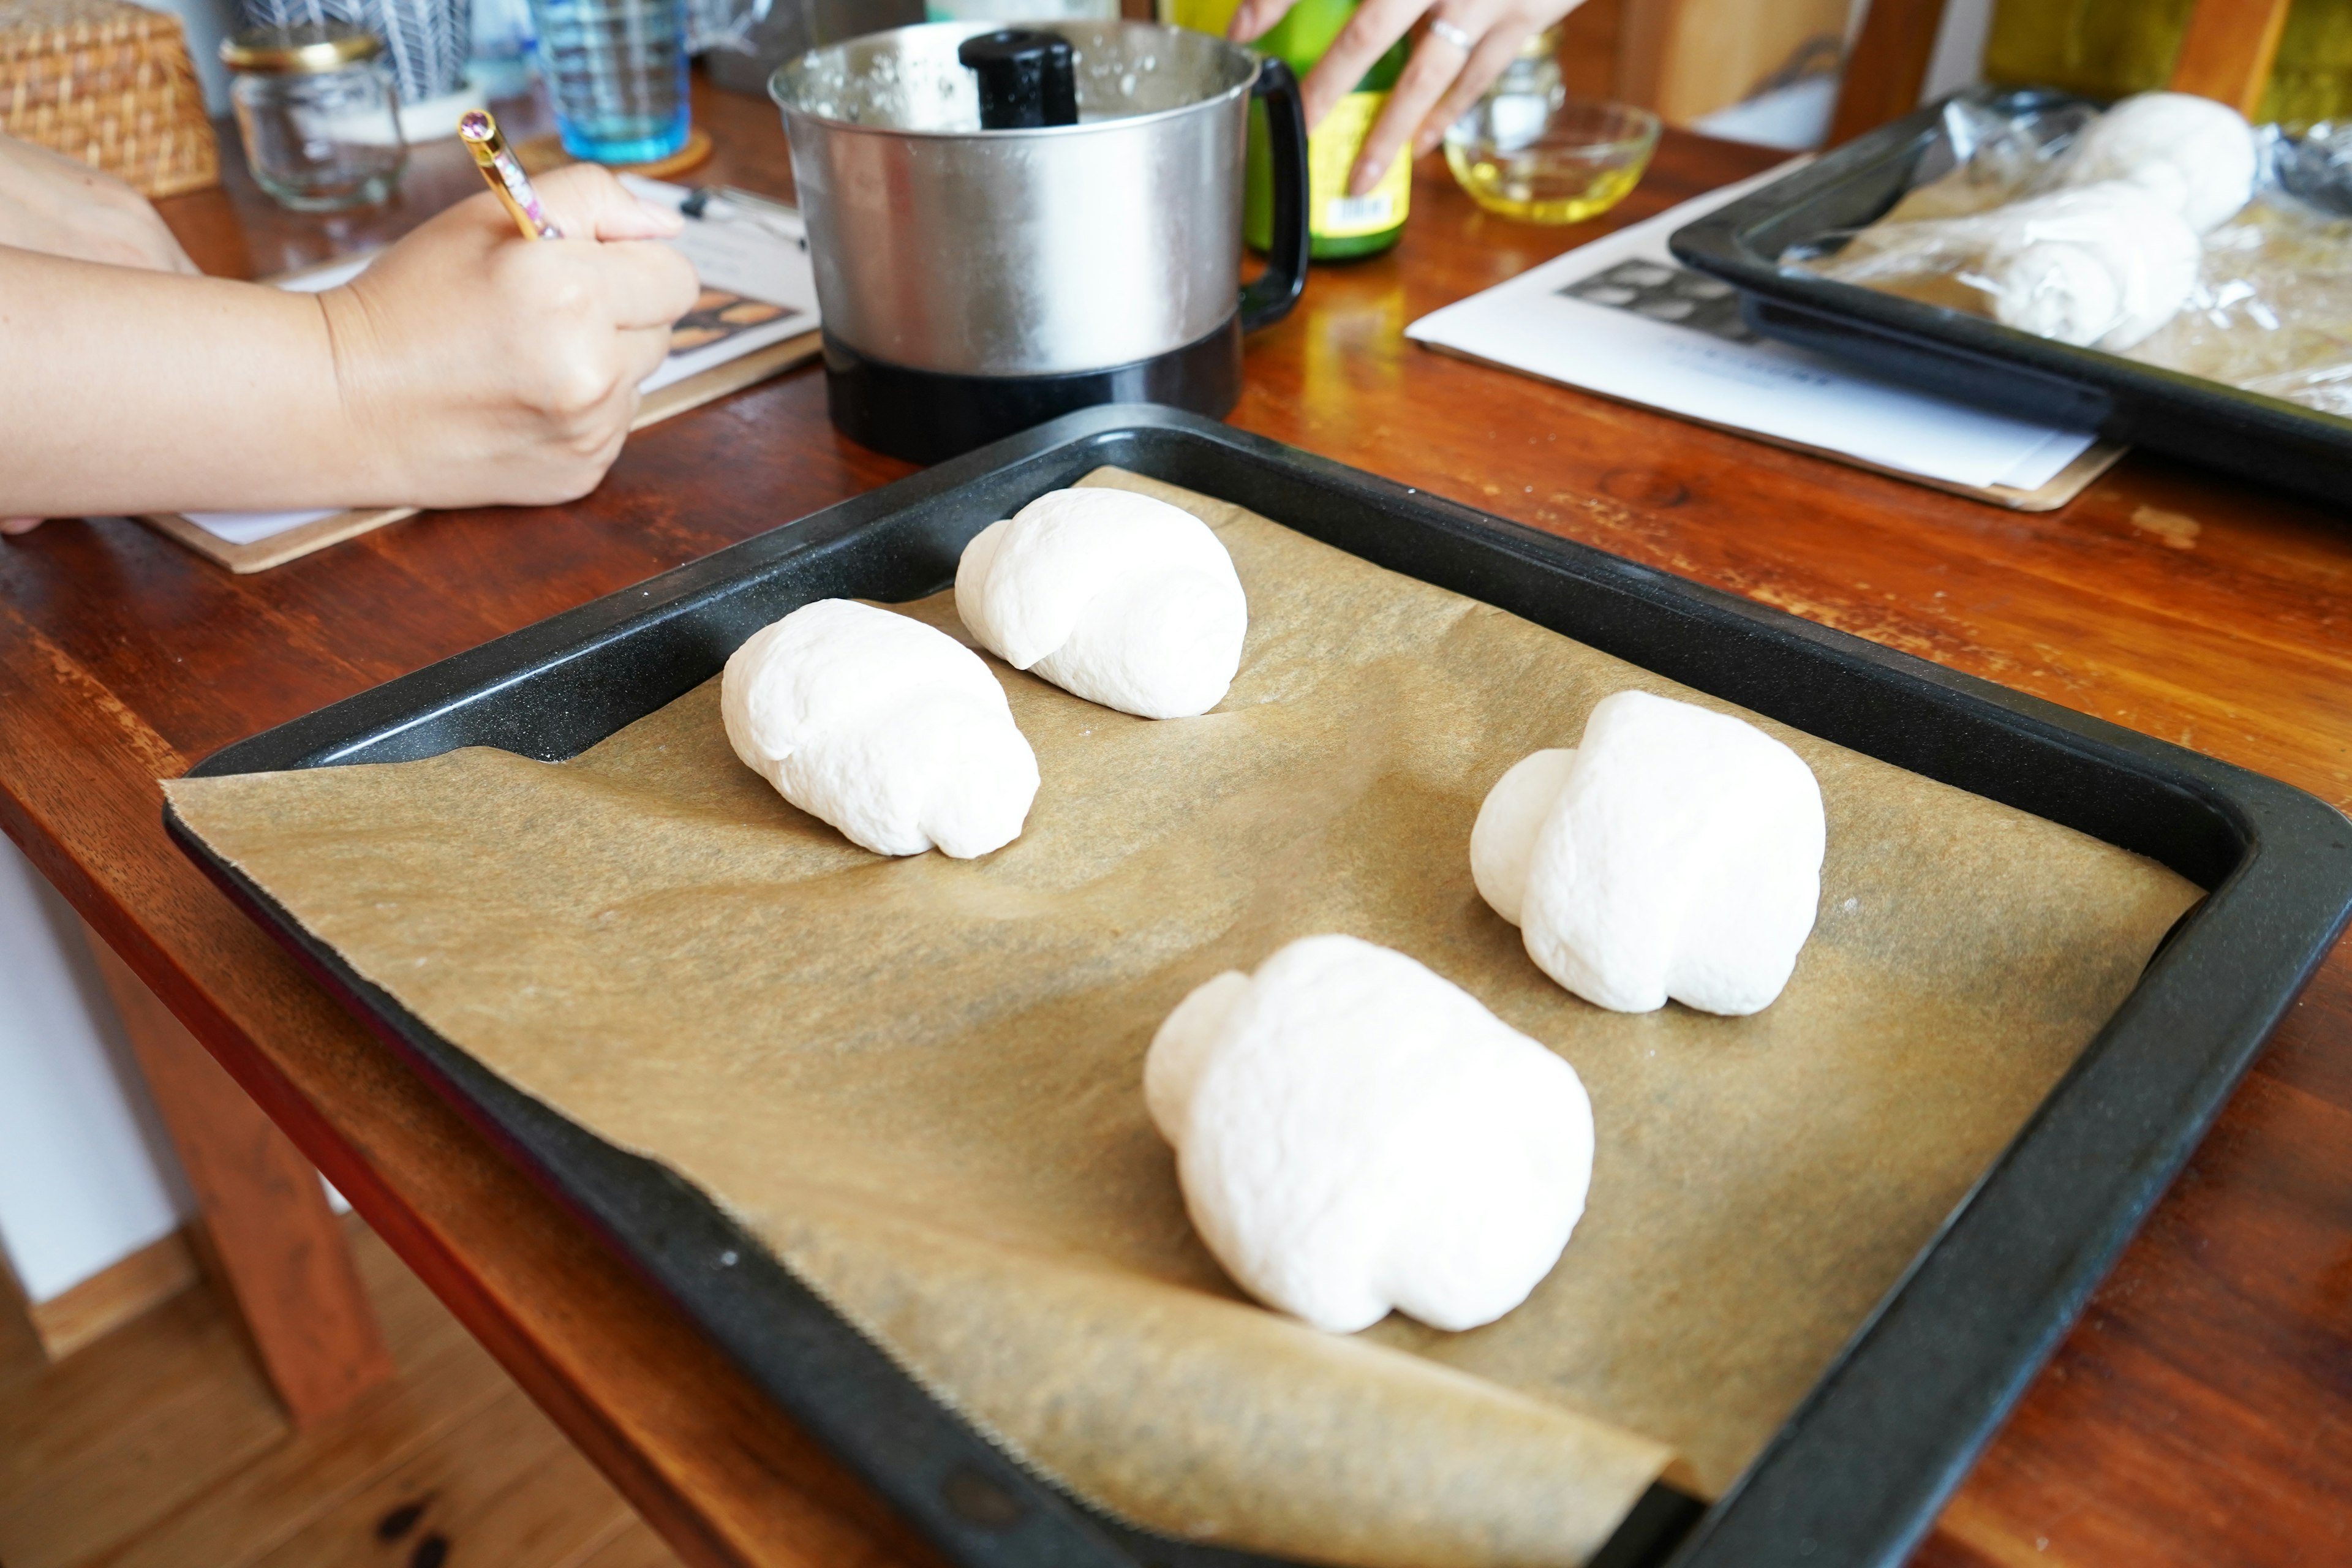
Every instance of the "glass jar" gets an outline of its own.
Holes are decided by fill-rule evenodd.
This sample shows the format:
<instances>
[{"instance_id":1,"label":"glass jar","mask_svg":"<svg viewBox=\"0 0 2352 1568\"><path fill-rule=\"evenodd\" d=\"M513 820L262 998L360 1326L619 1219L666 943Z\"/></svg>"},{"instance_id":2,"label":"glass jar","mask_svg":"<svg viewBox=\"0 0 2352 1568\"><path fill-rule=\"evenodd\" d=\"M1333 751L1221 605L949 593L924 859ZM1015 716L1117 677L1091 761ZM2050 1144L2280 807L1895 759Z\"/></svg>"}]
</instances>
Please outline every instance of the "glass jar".
<instances>
[{"instance_id":1,"label":"glass jar","mask_svg":"<svg viewBox=\"0 0 2352 1568\"><path fill-rule=\"evenodd\" d=\"M345 22L247 29L222 41L219 57L234 74L231 94L248 165L257 183L281 205L298 211L334 211L381 203L393 194L407 153L398 121L396 91L377 37Z\"/></svg>"},{"instance_id":2,"label":"glass jar","mask_svg":"<svg viewBox=\"0 0 2352 1568\"><path fill-rule=\"evenodd\" d=\"M1556 26L1528 38L1472 112L1484 113L1488 132L1501 145L1512 147L1533 142L1568 98L1558 59L1561 30Z\"/></svg>"}]
</instances>

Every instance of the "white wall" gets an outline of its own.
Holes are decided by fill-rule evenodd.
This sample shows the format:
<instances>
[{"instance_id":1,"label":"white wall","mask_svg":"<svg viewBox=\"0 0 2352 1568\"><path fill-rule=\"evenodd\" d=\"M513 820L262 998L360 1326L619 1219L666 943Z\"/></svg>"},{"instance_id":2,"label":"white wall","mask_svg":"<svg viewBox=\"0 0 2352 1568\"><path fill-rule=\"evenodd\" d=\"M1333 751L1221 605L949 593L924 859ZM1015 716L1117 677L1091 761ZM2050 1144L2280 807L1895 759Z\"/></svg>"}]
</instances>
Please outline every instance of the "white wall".
<instances>
[{"instance_id":1,"label":"white wall","mask_svg":"<svg viewBox=\"0 0 2352 1568\"><path fill-rule=\"evenodd\" d=\"M177 1227L194 1207L75 915L12 843L0 838L0 1249L32 1300L47 1300Z\"/></svg>"},{"instance_id":2,"label":"white wall","mask_svg":"<svg viewBox=\"0 0 2352 1568\"><path fill-rule=\"evenodd\" d=\"M1994 0L1947 0L1934 51L1931 57L1920 101L1933 101L1980 79L1981 61L1991 22Z\"/></svg>"}]
</instances>

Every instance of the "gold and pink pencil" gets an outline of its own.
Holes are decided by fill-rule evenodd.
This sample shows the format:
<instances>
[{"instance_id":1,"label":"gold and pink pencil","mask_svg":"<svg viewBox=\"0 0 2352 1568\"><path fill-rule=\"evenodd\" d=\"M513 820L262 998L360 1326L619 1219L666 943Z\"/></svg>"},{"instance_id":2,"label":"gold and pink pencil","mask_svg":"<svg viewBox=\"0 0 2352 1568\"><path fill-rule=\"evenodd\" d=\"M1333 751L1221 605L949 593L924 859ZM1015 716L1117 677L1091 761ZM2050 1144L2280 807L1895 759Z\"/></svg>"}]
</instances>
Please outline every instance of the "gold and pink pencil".
<instances>
[{"instance_id":1,"label":"gold and pink pencil","mask_svg":"<svg viewBox=\"0 0 2352 1568\"><path fill-rule=\"evenodd\" d=\"M562 239L562 230L544 216L528 176L507 146L493 117L486 110L477 110L465 112L458 121L458 133L477 162L488 184L507 208L526 239Z\"/></svg>"}]
</instances>

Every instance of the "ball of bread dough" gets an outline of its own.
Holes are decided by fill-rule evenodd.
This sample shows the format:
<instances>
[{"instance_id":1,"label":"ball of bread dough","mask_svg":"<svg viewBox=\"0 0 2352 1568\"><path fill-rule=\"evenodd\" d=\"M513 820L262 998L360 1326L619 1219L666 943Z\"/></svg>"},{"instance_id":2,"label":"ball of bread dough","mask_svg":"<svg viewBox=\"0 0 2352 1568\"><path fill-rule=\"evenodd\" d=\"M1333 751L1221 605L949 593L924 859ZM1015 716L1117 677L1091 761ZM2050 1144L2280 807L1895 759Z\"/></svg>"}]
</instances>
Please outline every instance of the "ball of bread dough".
<instances>
[{"instance_id":1,"label":"ball of bread dough","mask_svg":"<svg viewBox=\"0 0 2352 1568\"><path fill-rule=\"evenodd\" d=\"M1504 1024L1475 998L1405 955L1341 934L1292 942L1249 975L1230 971L1194 989L1160 1026L1146 1060L1145 1090L1151 1119L1176 1151L1185 1203L1199 1235L1235 1280L1258 1300L1330 1331L1355 1331L1398 1310L1438 1329L1463 1330L1491 1321L1516 1307L1554 1266L1584 1209L1595 1138L1589 1098L1568 1062Z\"/></svg>"},{"instance_id":2,"label":"ball of bread dough","mask_svg":"<svg viewBox=\"0 0 2352 1568\"><path fill-rule=\"evenodd\" d=\"M2208 98L2172 92L2150 92L2122 100L2084 130L2058 169L2059 180L2070 187L2119 181L2137 185L2173 209L2200 235L2228 222L2250 200L2257 171L2256 142L2252 128L2237 110Z\"/></svg>"},{"instance_id":3,"label":"ball of bread dough","mask_svg":"<svg viewBox=\"0 0 2352 1568\"><path fill-rule=\"evenodd\" d=\"M1638 691L1621 691L1596 704L1577 749L1538 751L1507 771L1489 793L1471 835L1472 872L1480 895L1506 920L1520 927L1528 953L1546 973L1584 999L1617 1011L1650 1012L1673 998L1700 1011L1739 1016L1761 1010L1782 992L1814 921L1826 825L1818 784L1807 765L1788 747L1738 719Z\"/></svg>"},{"instance_id":4,"label":"ball of bread dough","mask_svg":"<svg viewBox=\"0 0 2352 1568\"><path fill-rule=\"evenodd\" d=\"M1109 487L1051 491L973 537L961 556L955 584L958 611L976 638L1016 668L1029 670L1083 699L1154 720L1199 715L1221 701L1238 668L1247 622L1246 599L1227 552L1206 524L1176 506Z\"/></svg>"},{"instance_id":5,"label":"ball of bread dough","mask_svg":"<svg viewBox=\"0 0 2352 1568\"><path fill-rule=\"evenodd\" d=\"M2120 352L2140 342L2165 324L2188 302L2199 278L2202 243L2179 214L2138 185L2114 182L2056 192L1982 215L1991 237L1978 281L1990 292L1997 321L2057 342Z\"/></svg>"},{"instance_id":6,"label":"ball of bread dough","mask_svg":"<svg viewBox=\"0 0 2352 1568\"><path fill-rule=\"evenodd\" d=\"M944 633L908 617L852 601L833 598L806 605L753 635L729 658L722 676L721 704L726 731L737 755L793 805L835 826L862 847L891 857L918 854L935 847L952 858L971 858L992 851L1018 837L1040 781L1034 754L1015 724L1001 685L978 656Z\"/></svg>"}]
</instances>

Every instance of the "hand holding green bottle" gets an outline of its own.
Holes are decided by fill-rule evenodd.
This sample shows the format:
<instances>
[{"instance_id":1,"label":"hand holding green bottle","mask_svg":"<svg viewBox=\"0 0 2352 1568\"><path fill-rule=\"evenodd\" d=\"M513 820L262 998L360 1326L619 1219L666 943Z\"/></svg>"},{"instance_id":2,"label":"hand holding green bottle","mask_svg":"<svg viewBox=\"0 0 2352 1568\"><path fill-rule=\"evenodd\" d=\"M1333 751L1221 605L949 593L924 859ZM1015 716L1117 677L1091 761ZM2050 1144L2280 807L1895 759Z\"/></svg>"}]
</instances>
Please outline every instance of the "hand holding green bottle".
<instances>
[{"instance_id":1,"label":"hand holding green bottle","mask_svg":"<svg viewBox=\"0 0 2352 1568\"><path fill-rule=\"evenodd\" d=\"M1344 101L1394 44L1426 15L1428 22L1356 158L1347 186L1349 195L1364 197L1381 184L1409 142L1415 156L1436 146L1445 128L1466 110L1501 73L1525 41L1573 10L1581 0L1363 0L1304 80L1305 113L1310 132ZM1243 0L1232 16L1228 36L1242 43L1257 39L1281 22L1297 0Z\"/></svg>"}]
</instances>

